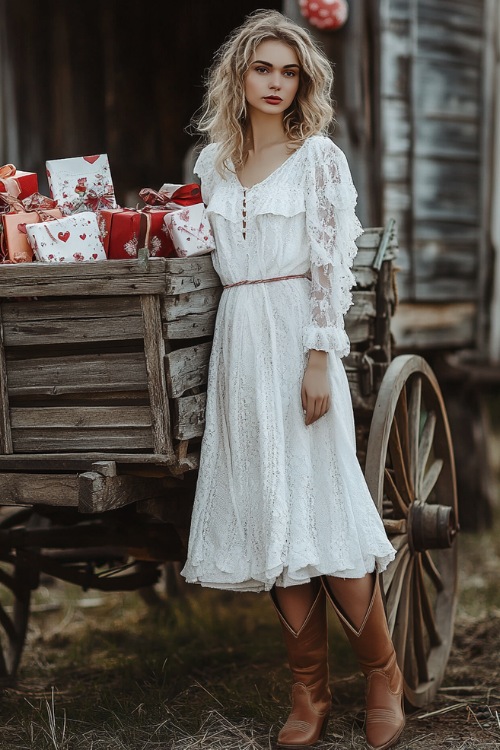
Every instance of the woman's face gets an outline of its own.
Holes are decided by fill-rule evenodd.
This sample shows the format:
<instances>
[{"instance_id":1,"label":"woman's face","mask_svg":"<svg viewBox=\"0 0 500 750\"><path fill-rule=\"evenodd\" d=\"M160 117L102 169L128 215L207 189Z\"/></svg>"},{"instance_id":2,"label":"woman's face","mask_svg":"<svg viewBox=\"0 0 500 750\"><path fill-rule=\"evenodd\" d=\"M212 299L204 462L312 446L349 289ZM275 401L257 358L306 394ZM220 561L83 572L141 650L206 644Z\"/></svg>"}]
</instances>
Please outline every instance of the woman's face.
<instances>
[{"instance_id":1,"label":"woman's face","mask_svg":"<svg viewBox=\"0 0 500 750\"><path fill-rule=\"evenodd\" d=\"M258 44L244 77L244 91L249 110L253 109L268 114L283 114L292 103L298 89L300 69L298 57L294 49L281 41L273 39L269 39Z\"/></svg>"}]
</instances>

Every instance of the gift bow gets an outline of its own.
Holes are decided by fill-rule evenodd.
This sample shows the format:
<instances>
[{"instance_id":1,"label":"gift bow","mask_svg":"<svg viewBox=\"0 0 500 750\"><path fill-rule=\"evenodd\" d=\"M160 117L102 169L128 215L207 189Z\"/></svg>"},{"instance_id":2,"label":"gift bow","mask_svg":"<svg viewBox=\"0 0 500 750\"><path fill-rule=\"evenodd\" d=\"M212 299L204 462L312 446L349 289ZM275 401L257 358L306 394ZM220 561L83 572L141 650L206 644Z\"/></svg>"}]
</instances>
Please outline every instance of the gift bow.
<instances>
[{"instance_id":1,"label":"gift bow","mask_svg":"<svg viewBox=\"0 0 500 750\"><path fill-rule=\"evenodd\" d=\"M201 193L199 185L193 183L184 185L166 184L158 191L148 188L142 189L139 193L140 198L148 205L173 210L196 204L201 202Z\"/></svg>"},{"instance_id":2,"label":"gift bow","mask_svg":"<svg viewBox=\"0 0 500 750\"><path fill-rule=\"evenodd\" d=\"M71 212L73 214L89 210L96 212L102 209L112 209L115 207L114 198L114 191L110 188L105 193L99 194L93 189L91 189L86 193L84 195L78 203L74 203Z\"/></svg>"},{"instance_id":3,"label":"gift bow","mask_svg":"<svg viewBox=\"0 0 500 750\"><path fill-rule=\"evenodd\" d=\"M13 164L6 164L0 168L0 186L3 186L3 189L0 189L0 192L4 192L13 197L17 198L21 192L21 188L18 182L14 177L17 170Z\"/></svg>"},{"instance_id":4,"label":"gift bow","mask_svg":"<svg viewBox=\"0 0 500 750\"><path fill-rule=\"evenodd\" d=\"M53 209L57 207L58 202L39 193L33 194L22 201L8 193L6 194L0 194L0 199L8 206L11 213L26 213L35 212L38 214L41 221L48 221L56 218L45 212L49 209Z\"/></svg>"}]
</instances>

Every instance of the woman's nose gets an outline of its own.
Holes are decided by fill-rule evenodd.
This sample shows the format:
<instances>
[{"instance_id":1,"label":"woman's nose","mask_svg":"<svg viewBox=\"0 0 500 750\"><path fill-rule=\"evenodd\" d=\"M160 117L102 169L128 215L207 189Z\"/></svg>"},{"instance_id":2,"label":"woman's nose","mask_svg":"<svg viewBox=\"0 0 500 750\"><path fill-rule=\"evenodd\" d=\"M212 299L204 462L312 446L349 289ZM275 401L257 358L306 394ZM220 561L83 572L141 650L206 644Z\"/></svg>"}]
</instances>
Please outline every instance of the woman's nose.
<instances>
[{"instance_id":1,"label":"woman's nose","mask_svg":"<svg viewBox=\"0 0 500 750\"><path fill-rule=\"evenodd\" d=\"M278 76L273 76L269 82L269 87L276 90L280 89L280 80Z\"/></svg>"}]
</instances>

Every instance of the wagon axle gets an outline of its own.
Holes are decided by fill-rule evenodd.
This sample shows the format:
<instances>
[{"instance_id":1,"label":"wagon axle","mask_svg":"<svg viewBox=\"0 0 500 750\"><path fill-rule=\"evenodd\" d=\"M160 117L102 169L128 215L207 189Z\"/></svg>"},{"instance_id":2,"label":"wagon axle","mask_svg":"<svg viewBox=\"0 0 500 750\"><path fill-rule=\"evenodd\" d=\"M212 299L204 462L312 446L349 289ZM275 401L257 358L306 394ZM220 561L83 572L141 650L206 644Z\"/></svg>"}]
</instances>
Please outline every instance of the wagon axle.
<instances>
[{"instance_id":1,"label":"wagon axle","mask_svg":"<svg viewBox=\"0 0 500 750\"><path fill-rule=\"evenodd\" d=\"M451 548L455 539L458 529L455 513L453 507L444 505L424 503L416 500L409 508L408 519L408 541L411 552L422 552L426 550Z\"/></svg>"}]
</instances>

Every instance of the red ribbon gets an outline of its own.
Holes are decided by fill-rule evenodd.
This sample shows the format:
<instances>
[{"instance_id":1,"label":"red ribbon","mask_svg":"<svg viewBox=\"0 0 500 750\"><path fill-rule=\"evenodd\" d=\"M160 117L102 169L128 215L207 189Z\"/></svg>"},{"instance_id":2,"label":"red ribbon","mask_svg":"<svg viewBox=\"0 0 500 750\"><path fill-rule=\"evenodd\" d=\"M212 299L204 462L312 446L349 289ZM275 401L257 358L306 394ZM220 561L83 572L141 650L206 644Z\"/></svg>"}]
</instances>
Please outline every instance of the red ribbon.
<instances>
[{"instance_id":1,"label":"red ribbon","mask_svg":"<svg viewBox=\"0 0 500 750\"><path fill-rule=\"evenodd\" d=\"M4 188L6 193L12 197L17 198L21 192L21 189L18 182L14 177L17 170L13 164L6 164L0 168L0 183Z\"/></svg>"},{"instance_id":2,"label":"red ribbon","mask_svg":"<svg viewBox=\"0 0 500 750\"><path fill-rule=\"evenodd\" d=\"M199 185L195 183L180 186L177 190L172 191L164 190L156 191L150 188L144 188L139 193L140 198L149 206L160 207L173 210L200 203L202 199Z\"/></svg>"}]
</instances>

